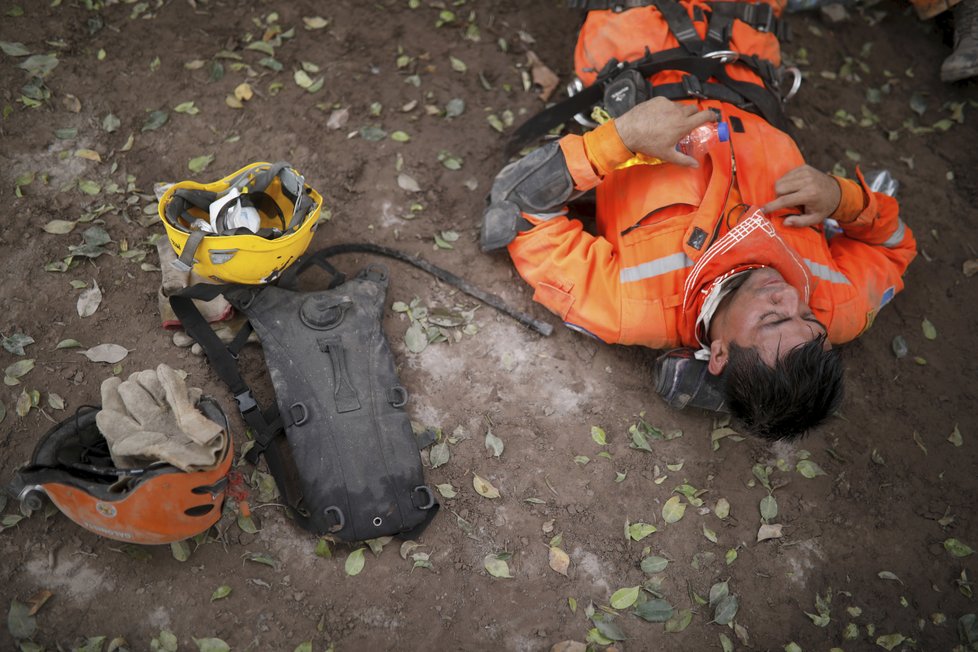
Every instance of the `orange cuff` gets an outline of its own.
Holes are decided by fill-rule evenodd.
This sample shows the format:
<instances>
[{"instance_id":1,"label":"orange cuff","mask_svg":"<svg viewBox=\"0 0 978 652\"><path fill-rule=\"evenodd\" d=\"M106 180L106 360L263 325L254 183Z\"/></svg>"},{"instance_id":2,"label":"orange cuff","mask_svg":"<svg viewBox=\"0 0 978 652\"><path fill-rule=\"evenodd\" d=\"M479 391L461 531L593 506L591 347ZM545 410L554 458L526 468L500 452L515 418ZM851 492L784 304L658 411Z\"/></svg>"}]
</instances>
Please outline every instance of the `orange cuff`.
<instances>
[{"instance_id":1,"label":"orange cuff","mask_svg":"<svg viewBox=\"0 0 978 652\"><path fill-rule=\"evenodd\" d=\"M612 119L592 131L585 134L583 138L585 150L588 158L598 175L603 177L619 165L632 158L634 154L624 145Z\"/></svg>"},{"instance_id":2,"label":"orange cuff","mask_svg":"<svg viewBox=\"0 0 978 652\"><path fill-rule=\"evenodd\" d=\"M840 188L841 194L839 205L832 214L831 217L835 219L841 224L846 223L850 223L857 219L866 207L867 203L866 198L861 185L857 182L849 179L833 176Z\"/></svg>"}]
</instances>

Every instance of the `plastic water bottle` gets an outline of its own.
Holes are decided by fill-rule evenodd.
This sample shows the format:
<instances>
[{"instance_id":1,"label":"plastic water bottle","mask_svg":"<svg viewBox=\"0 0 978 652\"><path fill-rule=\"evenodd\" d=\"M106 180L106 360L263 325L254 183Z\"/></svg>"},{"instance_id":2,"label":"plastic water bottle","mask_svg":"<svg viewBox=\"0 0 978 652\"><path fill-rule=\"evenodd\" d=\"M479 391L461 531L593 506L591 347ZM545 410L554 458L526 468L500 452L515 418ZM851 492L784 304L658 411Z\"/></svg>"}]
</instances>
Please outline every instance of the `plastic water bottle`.
<instances>
[{"instance_id":1,"label":"plastic water bottle","mask_svg":"<svg viewBox=\"0 0 978 652\"><path fill-rule=\"evenodd\" d=\"M701 125L682 138L676 146L676 150L702 161L715 142L729 142L729 125L724 122L712 122Z\"/></svg>"},{"instance_id":2,"label":"plastic water bottle","mask_svg":"<svg viewBox=\"0 0 978 652\"><path fill-rule=\"evenodd\" d=\"M701 163L715 143L729 141L729 125L725 122L712 122L701 125L682 138L676 145L676 150L694 158ZM664 162L660 159L639 153L620 165L615 169L622 169L637 165L657 165Z\"/></svg>"}]
</instances>

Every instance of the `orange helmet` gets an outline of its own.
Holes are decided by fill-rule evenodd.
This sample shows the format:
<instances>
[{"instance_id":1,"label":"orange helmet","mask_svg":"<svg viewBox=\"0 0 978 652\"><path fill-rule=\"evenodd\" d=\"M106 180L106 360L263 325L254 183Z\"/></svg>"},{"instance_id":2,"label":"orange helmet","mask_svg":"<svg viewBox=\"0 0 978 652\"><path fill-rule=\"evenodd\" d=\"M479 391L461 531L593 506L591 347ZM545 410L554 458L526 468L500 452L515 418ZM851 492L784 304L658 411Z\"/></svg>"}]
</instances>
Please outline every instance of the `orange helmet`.
<instances>
[{"instance_id":1,"label":"orange helmet","mask_svg":"<svg viewBox=\"0 0 978 652\"><path fill-rule=\"evenodd\" d=\"M186 472L163 462L154 463L144 468L120 469L111 462L106 441L98 429L95 418L100 409L86 406L48 432L37 445L29 465L19 470L8 490L32 510L41 508L44 494L68 517L82 527L101 536L137 544L164 544L188 538L205 531L220 519L233 452L230 435L217 467L209 470ZM214 400L205 397L196 406L210 419L228 430L227 417Z\"/></svg>"}]
</instances>

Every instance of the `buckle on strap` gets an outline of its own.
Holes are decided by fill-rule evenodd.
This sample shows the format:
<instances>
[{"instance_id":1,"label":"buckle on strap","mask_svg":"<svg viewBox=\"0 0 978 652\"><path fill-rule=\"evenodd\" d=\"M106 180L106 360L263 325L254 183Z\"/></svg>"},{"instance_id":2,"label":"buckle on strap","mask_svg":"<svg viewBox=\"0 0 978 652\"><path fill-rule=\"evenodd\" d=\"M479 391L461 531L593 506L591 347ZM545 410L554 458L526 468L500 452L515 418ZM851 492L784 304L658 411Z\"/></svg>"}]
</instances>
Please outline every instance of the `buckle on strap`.
<instances>
[{"instance_id":1,"label":"buckle on strap","mask_svg":"<svg viewBox=\"0 0 978 652\"><path fill-rule=\"evenodd\" d=\"M760 15L755 20L755 27L758 31L765 32L770 32L774 29L776 18L773 9L771 5L758 3L751 5Z\"/></svg>"},{"instance_id":2,"label":"buckle on strap","mask_svg":"<svg viewBox=\"0 0 978 652\"><path fill-rule=\"evenodd\" d=\"M704 92L703 86L698 78L693 75L685 75L682 79L682 86L687 96L694 97L705 100L708 99Z\"/></svg>"},{"instance_id":3,"label":"buckle on strap","mask_svg":"<svg viewBox=\"0 0 978 652\"><path fill-rule=\"evenodd\" d=\"M762 3L745 3L740 5L740 14L738 17L744 22L750 25L755 29L762 32L770 32L774 29L776 19L773 9L770 4Z\"/></svg>"},{"instance_id":4,"label":"buckle on strap","mask_svg":"<svg viewBox=\"0 0 978 652\"><path fill-rule=\"evenodd\" d=\"M253 396L253 395L250 389L234 396L234 400L235 400L241 413L244 414L252 410L257 408L257 403Z\"/></svg>"}]
</instances>

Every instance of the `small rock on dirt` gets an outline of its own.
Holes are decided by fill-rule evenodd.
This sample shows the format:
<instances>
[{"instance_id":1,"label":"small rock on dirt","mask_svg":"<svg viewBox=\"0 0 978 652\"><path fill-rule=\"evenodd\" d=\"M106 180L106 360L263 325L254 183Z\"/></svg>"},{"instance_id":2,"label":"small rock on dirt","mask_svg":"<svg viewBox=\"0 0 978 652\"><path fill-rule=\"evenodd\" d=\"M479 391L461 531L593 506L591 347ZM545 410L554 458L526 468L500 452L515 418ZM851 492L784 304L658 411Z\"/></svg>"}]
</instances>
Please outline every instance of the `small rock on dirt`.
<instances>
[{"instance_id":1,"label":"small rock on dirt","mask_svg":"<svg viewBox=\"0 0 978 652\"><path fill-rule=\"evenodd\" d=\"M821 7L820 11L823 19L832 24L835 24L848 21L850 15L844 5L837 3L833 3Z\"/></svg>"}]
</instances>

